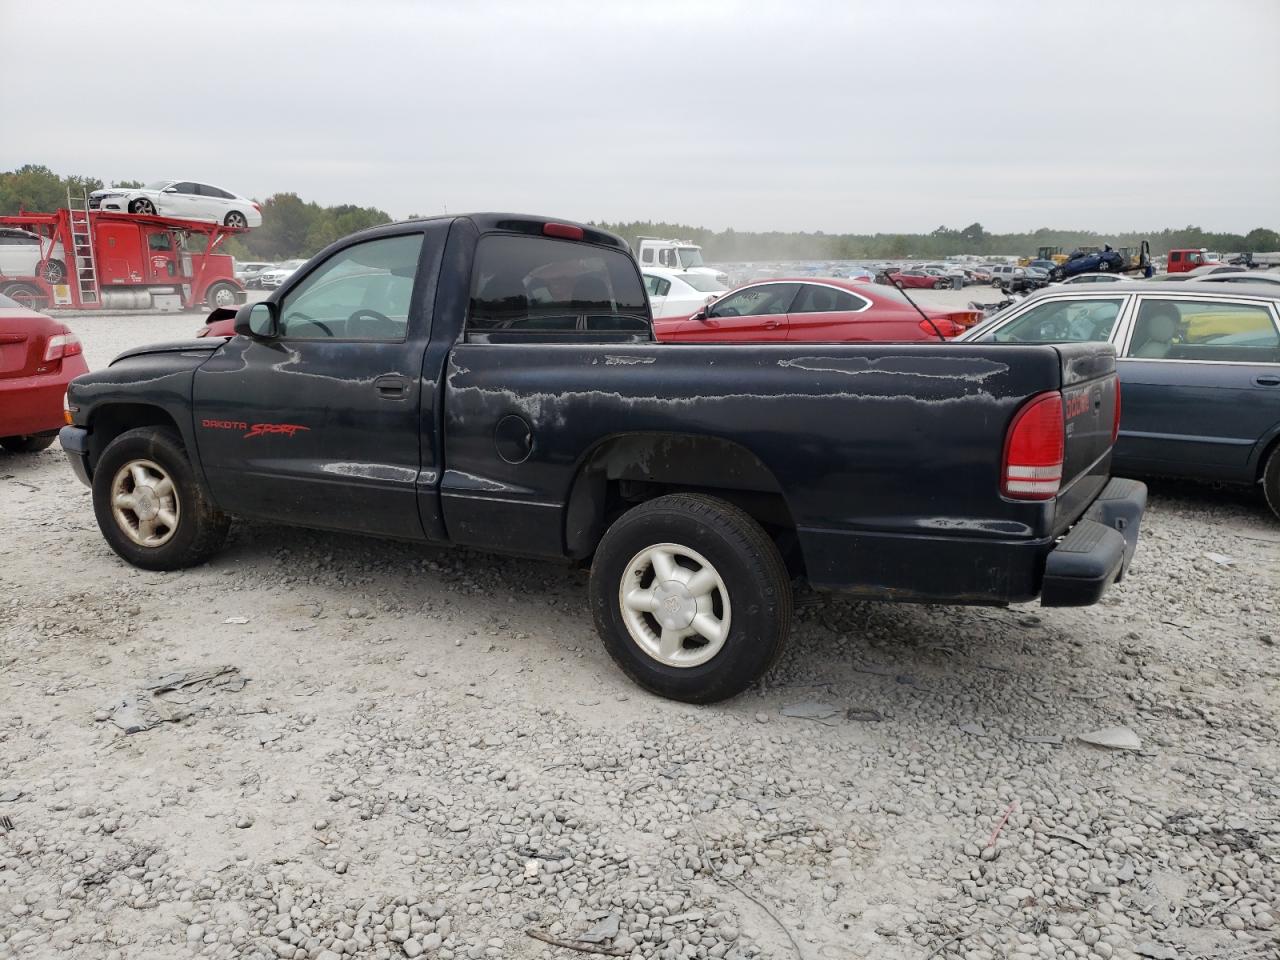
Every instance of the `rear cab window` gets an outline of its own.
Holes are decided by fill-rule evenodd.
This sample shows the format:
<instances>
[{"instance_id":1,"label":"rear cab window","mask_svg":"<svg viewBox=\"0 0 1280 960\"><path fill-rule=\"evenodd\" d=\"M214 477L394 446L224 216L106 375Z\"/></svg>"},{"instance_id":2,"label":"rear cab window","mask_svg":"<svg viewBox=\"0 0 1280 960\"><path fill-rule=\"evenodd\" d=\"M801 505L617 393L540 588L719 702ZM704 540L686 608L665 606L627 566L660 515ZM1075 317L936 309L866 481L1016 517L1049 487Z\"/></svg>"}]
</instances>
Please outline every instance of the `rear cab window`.
<instances>
[{"instance_id":1,"label":"rear cab window","mask_svg":"<svg viewBox=\"0 0 1280 960\"><path fill-rule=\"evenodd\" d=\"M647 298L634 262L622 251L584 242L523 235L489 234L478 241L465 334L468 342L515 342L526 339L613 342L652 339Z\"/></svg>"}]
</instances>

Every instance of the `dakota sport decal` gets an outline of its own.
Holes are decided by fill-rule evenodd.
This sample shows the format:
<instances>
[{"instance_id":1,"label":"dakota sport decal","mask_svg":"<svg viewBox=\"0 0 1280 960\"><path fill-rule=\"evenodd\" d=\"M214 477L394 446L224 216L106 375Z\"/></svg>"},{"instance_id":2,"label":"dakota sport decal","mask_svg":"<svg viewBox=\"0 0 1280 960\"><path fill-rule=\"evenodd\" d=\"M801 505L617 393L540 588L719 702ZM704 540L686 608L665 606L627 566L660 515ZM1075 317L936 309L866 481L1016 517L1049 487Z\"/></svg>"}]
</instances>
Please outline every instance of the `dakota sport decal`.
<instances>
[{"instance_id":1,"label":"dakota sport decal","mask_svg":"<svg viewBox=\"0 0 1280 960\"><path fill-rule=\"evenodd\" d=\"M202 419L201 426L208 429L233 430L245 431L242 438L252 438L271 434L291 437L301 431L309 431L309 427L301 425L284 423L257 423L250 425L242 421L210 419Z\"/></svg>"}]
</instances>

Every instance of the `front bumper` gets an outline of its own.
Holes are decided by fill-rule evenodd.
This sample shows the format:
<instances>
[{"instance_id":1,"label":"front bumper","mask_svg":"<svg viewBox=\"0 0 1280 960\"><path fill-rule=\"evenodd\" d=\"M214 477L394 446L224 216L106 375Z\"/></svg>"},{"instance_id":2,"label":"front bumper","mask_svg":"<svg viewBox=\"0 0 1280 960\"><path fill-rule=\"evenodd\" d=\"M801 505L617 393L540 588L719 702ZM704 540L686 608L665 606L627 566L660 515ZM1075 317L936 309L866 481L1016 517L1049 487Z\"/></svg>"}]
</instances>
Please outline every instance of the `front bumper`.
<instances>
[{"instance_id":1,"label":"front bumper","mask_svg":"<svg viewBox=\"0 0 1280 960\"><path fill-rule=\"evenodd\" d=\"M1130 479L1112 478L1084 515L1047 556L1041 596L1041 606L1084 606L1096 603L1112 583L1122 580L1136 549L1140 523L1146 504L1147 490L1144 484Z\"/></svg>"},{"instance_id":2,"label":"front bumper","mask_svg":"<svg viewBox=\"0 0 1280 960\"><path fill-rule=\"evenodd\" d=\"M91 477L88 467L89 443L89 433L86 429L75 426L64 426L59 432L59 441L75 474L79 480L87 486L91 486Z\"/></svg>"}]
</instances>

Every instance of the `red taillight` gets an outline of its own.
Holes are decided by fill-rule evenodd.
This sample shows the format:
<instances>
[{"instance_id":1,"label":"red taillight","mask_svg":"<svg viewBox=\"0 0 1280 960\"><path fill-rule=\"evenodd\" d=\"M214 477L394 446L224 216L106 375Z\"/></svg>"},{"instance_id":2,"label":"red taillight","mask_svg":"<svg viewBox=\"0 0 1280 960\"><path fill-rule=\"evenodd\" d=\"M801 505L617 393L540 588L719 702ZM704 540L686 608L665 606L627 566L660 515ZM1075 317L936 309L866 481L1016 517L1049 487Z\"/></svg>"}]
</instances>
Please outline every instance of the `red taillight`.
<instances>
[{"instance_id":1,"label":"red taillight","mask_svg":"<svg viewBox=\"0 0 1280 960\"><path fill-rule=\"evenodd\" d=\"M573 225L549 222L544 224L543 229L544 235L548 236L574 240L584 240L584 232L583 228Z\"/></svg>"},{"instance_id":2,"label":"red taillight","mask_svg":"<svg viewBox=\"0 0 1280 960\"><path fill-rule=\"evenodd\" d=\"M1056 496L1061 485L1064 454L1064 424L1063 397L1055 391L1039 395L1026 404L1015 416L1007 433L1002 470L1002 493L1009 498L1023 500L1049 500Z\"/></svg>"},{"instance_id":3,"label":"red taillight","mask_svg":"<svg viewBox=\"0 0 1280 960\"><path fill-rule=\"evenodd\" d=\"M1112 446L1117 442L1121 417L1121 387L1120 382L1117 378L1115 385L1115 400L1111 438Z\"/></svg>"},{"instance_id":4,"label":"red taillight","mask_svg":"<svg viewBox=\"0 0 1280 960\"><path fill-rule=\"evenodd\" d=\"M43 359L46 363L72 356L82 354L82 344L74 334L66 333L52 336L48 339Z\"/></svg>"},{"instance_id":5,"label":"red taillight","mask_svg":"<svg viewBox=\"0 0 1280 960\"><path fill-rule=\"evenodd\" d=\"M918 325L921 330L932 337L941 336L945 338L949 338L957 336L963 332L963 328L951 320L944 317L918 321Z\"/></svg>"},{"instance_id":6,"label":"red taillight","mask_svg":"<svg viewBox=\"0 0 1280 960\"><path fill-rule=\"evenodd\" d=\"M257 203L252 203L252 205L257 212L261 213L261 206Z\"/></svg>"}]
</instances>

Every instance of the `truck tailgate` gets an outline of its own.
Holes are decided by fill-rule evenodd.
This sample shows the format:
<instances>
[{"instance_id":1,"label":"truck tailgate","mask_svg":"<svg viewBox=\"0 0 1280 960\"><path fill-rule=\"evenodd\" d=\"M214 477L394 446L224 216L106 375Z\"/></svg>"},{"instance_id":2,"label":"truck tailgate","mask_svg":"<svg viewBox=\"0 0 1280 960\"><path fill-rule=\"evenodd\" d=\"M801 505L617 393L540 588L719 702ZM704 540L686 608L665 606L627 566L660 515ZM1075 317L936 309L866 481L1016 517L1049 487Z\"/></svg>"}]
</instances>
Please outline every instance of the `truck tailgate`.
<instances>
[{"instance_id":1,"label":"truck tailgate","mask_svg":"<svg viewBox=\"0 0 1280 960\"><path fill-rule=\"evenodd\" d=\"M1061 362L1065 436L1063 474L1055 519L1055 532L1061 532L1080 517L1106 484L1120 396L1113 348L1106 343L1074 343L1057 345Z\"/></svg>"}]
</instances>

